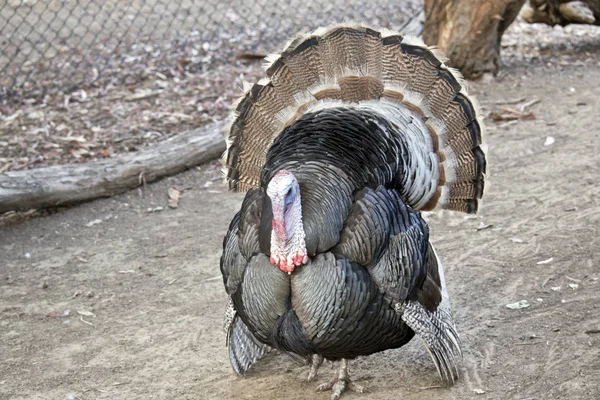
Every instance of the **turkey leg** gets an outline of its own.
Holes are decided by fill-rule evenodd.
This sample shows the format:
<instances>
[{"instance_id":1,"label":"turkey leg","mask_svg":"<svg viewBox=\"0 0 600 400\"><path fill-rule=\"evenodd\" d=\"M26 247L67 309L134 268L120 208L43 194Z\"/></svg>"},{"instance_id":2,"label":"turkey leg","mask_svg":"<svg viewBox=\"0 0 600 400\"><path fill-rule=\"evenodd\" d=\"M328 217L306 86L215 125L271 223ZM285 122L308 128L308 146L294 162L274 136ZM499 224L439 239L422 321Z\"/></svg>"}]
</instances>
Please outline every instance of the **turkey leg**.
<instances>
[{"instance_id":1,"label":"turkey leg","mask_svg":"<svg viewBox=\"0 0 600 400\"><path fill-rule=\"evenodd\" d=\"M323 356L316 354L312 355L312 360L309 372L307 379L307 383L308 382L314 381L317 377L319 367L322 365L324 358Z\"/></svg>"},{"instance_id":2,"label":"turkey leg","mask_svg":"<svg viewBox=\"0 0 600 400\"><path fill-rule=\"evenodd\" d=\"M316 390L319 391L332 390L331 400L338 400L344 391L347 389L351 390L357 393L363 393L367 390L365 387L356 384L350 379L348 371L348 359L342 359L340 367L336 374L330 382L319 385Z\"/></svg>"}]
</instances>

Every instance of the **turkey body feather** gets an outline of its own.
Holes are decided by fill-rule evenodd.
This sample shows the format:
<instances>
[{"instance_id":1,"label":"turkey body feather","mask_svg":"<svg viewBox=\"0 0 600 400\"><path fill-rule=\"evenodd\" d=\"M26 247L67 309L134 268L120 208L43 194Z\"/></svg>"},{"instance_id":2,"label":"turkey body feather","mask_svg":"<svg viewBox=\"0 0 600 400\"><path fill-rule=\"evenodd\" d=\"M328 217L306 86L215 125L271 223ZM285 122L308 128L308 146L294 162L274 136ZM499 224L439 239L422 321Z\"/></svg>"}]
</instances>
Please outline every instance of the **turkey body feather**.
<instances>
[{"instance_id":1,"label":"turkey body feather","mask_svg":"<svg viewBox=\"0 0 600 400\"><path fill-rule=\"evenodd\" d=\"M440 261L429 241L429 230L419 211L440 208L474 213L482 194L486 162L481 146L482 125L457 73L446 67L435 51L415 40L361 26L336 26L296 38L267 68L268 79L252 86L238 104L224 160L231 189L248 191L238 214L234 217L224 240L221 270L229 299L225 327L232 366L241 375L272 348L308 359L316 355L331 360L346 360L405 345L416 334L424 341L444 382L453 383L460 349Z\"/></svg>"}]
</instances>

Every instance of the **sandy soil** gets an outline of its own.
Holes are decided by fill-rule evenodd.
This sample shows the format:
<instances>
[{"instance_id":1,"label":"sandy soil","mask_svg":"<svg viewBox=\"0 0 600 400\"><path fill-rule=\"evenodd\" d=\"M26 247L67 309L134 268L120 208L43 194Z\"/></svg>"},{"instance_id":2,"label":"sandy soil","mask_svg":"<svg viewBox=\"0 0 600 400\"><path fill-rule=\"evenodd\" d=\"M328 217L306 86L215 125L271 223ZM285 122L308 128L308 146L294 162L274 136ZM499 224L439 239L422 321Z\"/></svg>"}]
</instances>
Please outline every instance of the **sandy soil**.
<instances>
[{"instance_id":1,"label":"sandy soil","mask_svg":"<svg viewBox=\"0 0 600 400\"><path fill-rule=\"evenodd\" d=\"M0 228L0 399L328 399L330 395L313 393L314 385L303 382L307 369L278 354L269 357L243 379L236 378L230 368L221 323L226 298L218 269L222 237L243 197L227 192L218 179L218 168L214 163L139 190ZM503 79L473 86L487 111L500 108L499 101L523 97L542 101L528 108L537 119L489 125L489 185L478 217L442 213L430 215L431 236L446 266L446 275L464 351L460 380L451 388L435 388L439 383L434 366L418 340L408 346L354 361L350 368L356 380L372 389L368 395L347 394L345 399L600 399L600 289L598 259L600 218L599 151L600 68L538 66L507 71ZM178 209L166 208L168 187L186 188ZM526 299L530 307L514 311L505 305ZM329 379L329 368L322 368L321 379ZM550 145L543 145L550 135L555 141ZM163 211L147 212L161 205Z\"/></svg>"}]
</instances>

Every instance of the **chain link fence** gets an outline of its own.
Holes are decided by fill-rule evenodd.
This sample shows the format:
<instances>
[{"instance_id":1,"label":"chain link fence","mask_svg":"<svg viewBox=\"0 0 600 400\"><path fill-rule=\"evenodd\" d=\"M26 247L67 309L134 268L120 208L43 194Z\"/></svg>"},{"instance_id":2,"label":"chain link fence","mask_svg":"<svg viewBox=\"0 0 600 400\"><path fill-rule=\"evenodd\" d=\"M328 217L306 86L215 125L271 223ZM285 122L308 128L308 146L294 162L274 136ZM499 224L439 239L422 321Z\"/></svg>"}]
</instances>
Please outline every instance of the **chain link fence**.
<instances>
[{"instance_id":1,"label":"chain link fence","mask_svg":"<svg viewBox=\"0 0 600 400\"><path fill-rule=\"evenodd\" d=\"M380 0L369 2L358 0L292 0L286 3L262 0L5 0L0 2L0 100L26 94L34 96L53 91L68 91L83 85L115 83L138 79L143 71L150 68L159 72L175 66L192 72L206 69L219 62L230 62L238 54L265 54L278 50L290 36L301 30L313 29L321 25L347 20L364 22L378 26L398 29L423 6L419 0Z\"/></svg>"}]
</instances>

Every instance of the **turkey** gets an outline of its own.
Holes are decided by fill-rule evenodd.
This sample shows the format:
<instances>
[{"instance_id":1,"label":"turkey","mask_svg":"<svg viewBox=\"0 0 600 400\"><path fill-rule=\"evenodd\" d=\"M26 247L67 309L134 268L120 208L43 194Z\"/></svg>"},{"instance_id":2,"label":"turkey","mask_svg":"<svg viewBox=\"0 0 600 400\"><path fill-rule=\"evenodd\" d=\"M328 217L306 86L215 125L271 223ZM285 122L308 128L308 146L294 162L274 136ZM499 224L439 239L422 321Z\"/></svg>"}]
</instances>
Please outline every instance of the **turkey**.
<instances>
[{"instance_id":1,"label":"turkey","mask_svg":"<svg viewBox=\"0 0 600 400\"><path fill-rule=\"evenodd\" d=\"M223 161L230 190L246 192L240 211L234 217L225 236L220 267L229 301L225 321L229 355L234 371L240 376L273 348L311 363L308 379L313 381L323 360L340 361L340 367L331 381L318 386L317 390L332 390L332 399L338 399L345 389L362 392L364 388L352 382L348 374L348 360L405 345L416 335L422 339L444 383L452 384L458 375L457 362L461 354L459 339L451 314L442 265L429 240L429 230L419 211L441 209L475 213L483 191L486 162L481 143L483 124L458 72L446 66L441 55L418 39L385 30L380 31L361 25L337 25L294 38L280 55L269 56L265 78L249 88L236 107Z\"/></svg>"}]
</instances>

